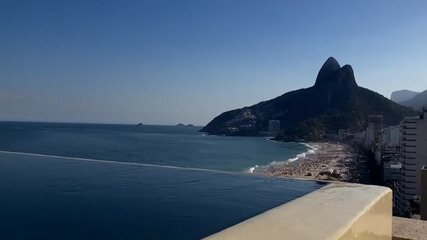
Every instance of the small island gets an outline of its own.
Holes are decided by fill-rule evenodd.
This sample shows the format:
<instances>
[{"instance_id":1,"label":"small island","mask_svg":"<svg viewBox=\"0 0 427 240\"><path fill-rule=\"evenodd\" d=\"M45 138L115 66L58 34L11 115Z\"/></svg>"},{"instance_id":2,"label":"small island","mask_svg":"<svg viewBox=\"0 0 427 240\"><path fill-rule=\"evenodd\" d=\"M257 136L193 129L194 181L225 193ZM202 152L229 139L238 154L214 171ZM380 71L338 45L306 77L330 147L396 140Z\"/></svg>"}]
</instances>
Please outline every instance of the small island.
<instances>
[{"instance_id":1,"label":"small island","mask_svg":"<svg viewBox=\"0 0 427 240\"><path fill-rule=\"evenodd\" d=\"M135 125L138 127L141 127L145 125L143 123L139 123Z\"/></svg>"},{"instance_id":2,"label":"small island","mask_svg":"<svg viewBox=\"0 0 427 240\"><path fill-rule=\"evenodd\" d=\"M194 125L192 124L186 124L188 125L181 123L179 123L175 126L180 127L194 127Z\"/></svg>"}]
</instances>

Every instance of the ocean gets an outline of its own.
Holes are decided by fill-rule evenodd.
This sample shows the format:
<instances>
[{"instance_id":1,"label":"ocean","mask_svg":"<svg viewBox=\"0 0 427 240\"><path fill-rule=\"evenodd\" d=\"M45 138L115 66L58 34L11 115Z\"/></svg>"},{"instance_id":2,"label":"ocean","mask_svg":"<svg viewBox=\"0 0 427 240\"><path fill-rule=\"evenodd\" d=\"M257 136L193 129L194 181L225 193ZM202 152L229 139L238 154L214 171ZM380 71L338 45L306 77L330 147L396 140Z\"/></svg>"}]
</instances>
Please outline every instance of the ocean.
<instances>
[{"instance_id":1,"label":"ocean","mask_svg":"<svg viewBox=\"0 0 427 240\"><path fill-rule=\"evenodd\" d=\"M0 239L74 239L78 240L97 239L201 239L315 190L325 185L319 182L276 178L247 174L248 170L254 166L266 166L274 162L281 162L294 159L298 155L310 149L302 144L276 142L257 137L231 137L209 136L199 132L199 127L114 125L100 124L29 123L16 122L0 122Z\"/></svg>"},{"instance_id":2,"label":"ocean","mask_svg":"<svg viewBox=\"0 0 427 240\"><path fill-rule=\"evenodd\" d=\"M145 125L140 127L135 125L103 124L46 123L14 122L0 122L0 151L4 151L50 155L68 157L94 159L124 162L149 164L165 166L173 166L187 168L207 169L238 172L246 172L256 167L293 160L310 149L306 145L297 143L286 143L272 141L262 137L235 137L213 136L200 133L200 127L156 126Z\"/></svg>"}]
</instances>

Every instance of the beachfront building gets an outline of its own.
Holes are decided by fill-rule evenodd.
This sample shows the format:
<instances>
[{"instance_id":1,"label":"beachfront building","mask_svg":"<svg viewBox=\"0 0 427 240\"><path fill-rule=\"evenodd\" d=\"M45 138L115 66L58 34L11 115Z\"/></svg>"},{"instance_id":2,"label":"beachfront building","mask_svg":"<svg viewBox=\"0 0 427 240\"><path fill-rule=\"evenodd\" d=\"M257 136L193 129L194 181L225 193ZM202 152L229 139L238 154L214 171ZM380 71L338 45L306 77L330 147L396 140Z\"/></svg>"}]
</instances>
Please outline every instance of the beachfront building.
<instances>
[{"instance_id":1,"label":"beachfront building","mask_svg":"<svg viewBox=\"0 0 427 240\"><path fill-rule=\"evenodd\" d=\"M407 216L411 214L412 210L417 211L417 207L419 203L421 191L421 169L423 165L427 165L427 110L423 110L420 116L415 117L405 118L402 123L402 128L401 132L402 136L402 155L401 159L402 165L402 181L400 185L400 191L402 203L399 207L402 214Z\"/></svg>"},{"instance_id":2,"label":"beachfront building","mask_svg":"<svg viewBox=\"0 0 427 240\"><path fill-rule=\"evenodd\" d=\"M385 128L384 129L382 137L383 145L386 146L395 147L399 147L400 145L400 133L401 129L400 125L396 125L398 126L392 126Z\"/></svg>"},{"instance_id":3,"label":"beachfront building","mask_svg":"<svg viewBox=\"0 0 427 240\"><path fill-rule=\"evenodd\" d=\"M385 127L381 138L379 138L379 143L376 148L376 160L377 166L382 166L383 180L384 185L390 187L393 191L393 212L398 215L400 215L399 208L401 201L399 190L399 184L401 183L402 177L401 149L400 148L400 132L401 128L399 124L398 126Z\"/></svg>"},{"instance_id":4,"label":"beachfront building","mask_svg":"<svg viewBox=\"0 0 427 240\"><path fill-rule=\"evenodd\" d=\"M270 120L269 123L269 127L268 131L270 135L275 135L279 133L281 129L280 123L281 124L279 120Z\"/></svg>"},{"instance_id":5,"label":"beachfront building","mask_svg":"<svg viewBox=\"0 0 427 240\"><path fill-rule=\"evenodd\" d=\"M421 173L421 212L420 214L421 220L427 220L427 166L423 166Z\"/></svg>"},{"instance_id":6,"label":"beachfront building","mask_svg":"<svg viewBox=\"0 0 427 240\"><path fill-rule=\"evenodd\" d=\"M369 115L368 118L368 124L373 126L376 134L378 134L382 132L383 128L383 115Z\"/></svg>"},{"instance_id":7,"label":"beachfront building","mask_svg":"<svg viewBox=\"0 0 427 240\"><path fill-rule=\"evenodd\" d=\"M384 129L382 136L381 143L381 154L383 158L400 156L401 155L400 146L401 137L400 134L401 130L401 126L399 125L397 126L392 126Z\"/></svg>"},{"instance_id":8,"label":"beachfront building","mask_svg":"<svg viewBox=\"0 0 427 240\"><path fill-rule=\"evenodd\" d=\"M372 150L372 149L375 145L380 137L383 130L383 115L369 115L368 118L368 126L366 130L366 133L364 143L366 150Z\"/></svg>"},{"instance_id":9,"label":"beachfront building","mask_svg":"<svg viewBox=\"0 0 427 240\"><path fill-rule=\"evenodd\" d=\"M368 125L368 126L365 132L364 146L366 150L370 150L372 148L374 141L374 132L373 125Z\"/></svg>"},{"instance_id":10,"label":"beachfront building","mask_svg":"<svg viewBox=\"0 0 427 240\"><path fill-rule=\"evenodd\" d=\"M393 161L384 162L383 167L383 181L386 185L388 184L392 184L401 180L401 177L402 163L398 161L395 160Z\"/></svg>"},{"instance_id":11,"label":"beachfront building","mask_svg":"<svg viewBox=\"0 0 427 240\"><path fill-rule=\"evenodd\" d=\"M385 162L392 162L400 161L401 150L400 149L400 133L401 129L400 125L396 126L392 126L385 128L378 138L374 146L374 150L377 167L381 165Z\"/></svg>"},{"instance_id":12,"label":"beachfront building","mask_svg":"<svg viewBox=\"0 0 427 240\"><path fill-rule=\"evenodd\" d=\"M399 208L401 204L401 196L399 187L401 182L402 174L402 164L399 159L394 158L396 157L391 157L391 160L390 158L383 161L383 184L393 190L393 213L396 215L401 215Z\"/></svg>"}]
</instances>

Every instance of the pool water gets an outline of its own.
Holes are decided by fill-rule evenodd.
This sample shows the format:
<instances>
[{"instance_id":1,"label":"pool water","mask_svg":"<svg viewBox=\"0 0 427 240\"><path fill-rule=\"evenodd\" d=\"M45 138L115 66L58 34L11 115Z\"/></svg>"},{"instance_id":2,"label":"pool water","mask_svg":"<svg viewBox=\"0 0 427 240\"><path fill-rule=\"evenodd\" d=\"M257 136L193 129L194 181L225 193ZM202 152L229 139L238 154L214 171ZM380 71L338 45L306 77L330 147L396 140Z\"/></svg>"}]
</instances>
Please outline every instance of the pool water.
<instances>
[{"instance_id":1,"label":"pool water","mask_svg":"<svg viewBox=\"0 0 427 240\"><path fill-rule=\"evenodd\" d=\"M210 235L277 206L293 200L323 186L322 183L294 180L287 180L253 176L245 174L216 171L103 161L0 152L0 239L178 239L199 239Z\"/></svg>"}]
</instances>

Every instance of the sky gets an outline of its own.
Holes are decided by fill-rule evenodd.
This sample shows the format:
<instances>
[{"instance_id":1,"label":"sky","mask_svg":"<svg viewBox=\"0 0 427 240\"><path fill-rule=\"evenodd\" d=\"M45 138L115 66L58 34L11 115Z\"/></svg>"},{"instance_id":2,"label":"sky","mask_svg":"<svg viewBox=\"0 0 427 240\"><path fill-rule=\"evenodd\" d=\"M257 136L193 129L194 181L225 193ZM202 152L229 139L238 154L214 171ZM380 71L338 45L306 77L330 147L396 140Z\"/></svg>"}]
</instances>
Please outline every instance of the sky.
<instances>
[{"instance_id":1,"label":"sky","mask_svg":"<svg viewBox=\"0 0 427 240\"><path fill-rule=\"evenodd\" d=\"M180 0L126 1L90 0L54 0L48 1L0 0L0 120L72 122L174 124L179 122L204 125L217 115L225 111L255 104L275 97L292 90L313 86L318 71L329 56L334 56L340 63L352 65L357 83L389 98L392 91L403 89L419 91L427 90L427 1L344 1L307 1L303 0L287 1Z\"/></svg>"}]
</instances>

